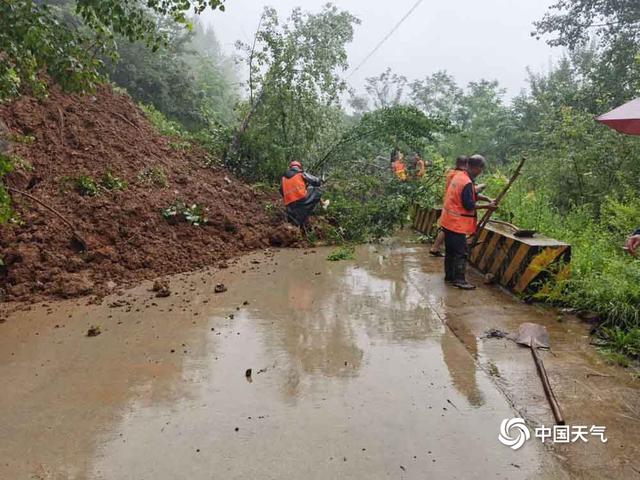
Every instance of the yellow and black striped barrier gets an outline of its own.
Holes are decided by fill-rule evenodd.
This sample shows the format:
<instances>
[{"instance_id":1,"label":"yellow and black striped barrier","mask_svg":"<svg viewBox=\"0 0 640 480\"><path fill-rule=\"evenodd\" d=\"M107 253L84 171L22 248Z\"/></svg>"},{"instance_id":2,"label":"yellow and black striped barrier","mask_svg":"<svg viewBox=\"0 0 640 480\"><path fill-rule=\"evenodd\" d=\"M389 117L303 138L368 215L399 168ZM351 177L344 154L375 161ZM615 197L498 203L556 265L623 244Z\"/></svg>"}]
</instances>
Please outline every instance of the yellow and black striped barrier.
<instances>
[{"instance_id":1,"label":"yellow and black striped barrier","mask_svg":"<svg viewBox=\"0 0 640 480\"><path fill-rule=\"evenodd\" d=\"M516 237L511 229L500 224L489 224L480 231L478 243L470 255L470 263L483 273L490 274L493 281L517 293L533 293L541 288L542 282L537 282L551 277L566 278L570 273L571 245L537 233L529 238ZM437 230L437 222L442 209L427 209L415 208L413 226L416 230L432 237Z\"/></svg>"},{"instance_id":2,"label":"yellow and black striped barrier","mask_svg":"<svg viewBox=\"0 0 640 480\"><path fill-rule=\"evenodd\" d=\"M413 216L413 228L418 231L428 236L435 236L439 227L438 224L438 220L441 214L442 208L432 208L428 209L417 207L415 206Z\"/></svg>"}]
</instances>

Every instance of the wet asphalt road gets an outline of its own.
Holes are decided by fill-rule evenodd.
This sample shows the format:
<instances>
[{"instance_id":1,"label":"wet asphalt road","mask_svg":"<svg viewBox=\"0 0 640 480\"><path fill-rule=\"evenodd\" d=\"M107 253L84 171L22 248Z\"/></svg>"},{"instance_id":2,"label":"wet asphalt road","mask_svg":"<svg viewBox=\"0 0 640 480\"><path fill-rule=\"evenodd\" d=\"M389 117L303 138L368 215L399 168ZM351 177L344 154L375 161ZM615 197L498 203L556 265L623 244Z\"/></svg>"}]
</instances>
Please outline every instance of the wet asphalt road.
<instances>
[{"instance_id":1,"label":"wet asphalt road","mask_svg":"<svg viewBox=\"0 0 640 480\"><path fill-rule=\"evenodd\" d=\"M601 476L588 462L621 474L633 465L635 433L625 433L626 448L591 444L588 451L554 450L532 440L516 452L497 442L501 419L522 415L532 424L552 421L529 356L507 340L481 339L483 329L554 318L552 313L526 306L494 288L471 293L445 288L440 277L440 260L427 258L422 244L394 243L359 247L356 261L327 262L328 249L271 251L241 259L227 271L208 270L170 277L171 297L156 299L148 284L105 300L101 306L64 302L13 314L0 328L0 378L4 387L0 402L0 478L71 479L216 479L541 478L587 478L586 471ZM584 348L584 328L564 325L551 336L557 345L565 335L582 343L557 349L561 356ZM548 356L550 370L570 420L575 419L573 399L554 372L560 371ZM591 359L580 357L566 374L606 367ZM84 335L91 325L100 325L101 335L90 338ZM213 294L215 283L226 283L226 293ZM638 394L632 385L623 384L626 394Z\"/></svg>"}]
</instances>

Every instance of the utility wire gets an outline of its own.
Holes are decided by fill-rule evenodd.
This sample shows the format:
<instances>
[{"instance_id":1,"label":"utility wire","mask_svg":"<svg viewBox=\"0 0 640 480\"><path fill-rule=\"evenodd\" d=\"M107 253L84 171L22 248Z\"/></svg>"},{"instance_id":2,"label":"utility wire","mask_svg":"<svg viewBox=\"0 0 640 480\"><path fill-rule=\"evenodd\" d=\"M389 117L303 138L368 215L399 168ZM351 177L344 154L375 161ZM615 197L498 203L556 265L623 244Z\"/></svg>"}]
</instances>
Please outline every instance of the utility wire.
<instances>
[{"instance_id":1,"label":"utility wire","mask_svg":"<svg viewBox=\"0 0 640 480\"><path fill-rule=\"evenodd\" d=\"M375 47L363 60L346 78L348 79L352 77L379 49L400 27L407 19L420 5L424 0L418 0L402 18L391 30Z\"/></svg>"}]
</instances>

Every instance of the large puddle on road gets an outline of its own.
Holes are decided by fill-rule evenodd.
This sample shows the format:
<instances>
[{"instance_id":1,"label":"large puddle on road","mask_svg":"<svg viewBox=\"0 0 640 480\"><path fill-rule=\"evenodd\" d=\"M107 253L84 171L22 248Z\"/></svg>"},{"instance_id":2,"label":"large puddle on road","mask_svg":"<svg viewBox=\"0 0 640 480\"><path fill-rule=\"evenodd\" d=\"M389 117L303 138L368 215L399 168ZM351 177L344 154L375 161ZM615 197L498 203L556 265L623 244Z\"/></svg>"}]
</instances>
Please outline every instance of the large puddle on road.
<instances>
[{"instance_id":1,"label":"large puddle on road","mask_svg":"<svg viewBox=\"0 0 640 480\"><path fill-rule=\"evenodd\" d=\"M244 258L227 271L194 273L171 278L173 296L158 300L142 286L126 296L108 299L102 307L65 304L18 314L0 328L0 373L6 392L0 400L0 478L83 479L224 479L533 478L562 478L563 474L552 456L534 441L515 452L497 442L499 422L515 415L502 393L476 363L476 336L444 327L447 294L438 275L422 271L413 249L404 247L361 246L355 262L327 262L325 248L310 252L291 250ZM90 339L82 335L90 324L101 325L102 335ZM213 285L222 279L230 289L224 294L213 294ZM105 305L120 298L130 303L110 308Z\"/></svg>"}]
</instances>

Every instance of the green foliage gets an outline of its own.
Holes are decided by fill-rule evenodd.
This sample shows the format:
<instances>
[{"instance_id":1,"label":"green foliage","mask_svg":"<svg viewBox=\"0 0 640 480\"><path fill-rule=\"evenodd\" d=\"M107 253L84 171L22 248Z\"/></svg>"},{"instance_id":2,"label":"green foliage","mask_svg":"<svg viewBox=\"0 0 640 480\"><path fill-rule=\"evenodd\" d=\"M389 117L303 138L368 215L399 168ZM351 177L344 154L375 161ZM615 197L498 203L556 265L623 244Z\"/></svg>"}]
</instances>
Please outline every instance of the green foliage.
<instances>
[{"instance_id":1,"label":"green foliage","mask_svg":"<svg viewBox=\"0 0 640 480\"><path fill-rule=\"evenodd\" d=\"M389 175L361 175L354 177L347 175L332 177L324 196L331 201L324 217L336 228L334 241L358 242L376 240L390 235L407 221L415 184L404 184L395 180Z\"/></svg>"},{"instance_id":2,"label":"green foliage","mask_svg":"<svg viewBox=\"0 0 640 480\"><path fill-rule=\"evenodd\" d=\"M107 190L113 191L114 190L119 191L127 189L127 182L115 176L108 170L102 177L100 181L100 185Z\"/></svg>"},{"instance_id":3,"label":"green foliage","mask_svg":"<svg viewBox=\"0 0 640 480\"><path fill-rule=\"evenodd\" d=\"M640 358L640 328L633 328L627 331L621 329L617 327L611 328L605 327L599 330L599 343L606 348L612 351L620 353L633 358Z\"/></svg>"},{"instance_id":4,"label":"green foliage","mask_svg":"<svg viewBox=\"0 0 640 480\"><path fill-rule=\"evenodd\" d=\"M11 142L18 143L26 145L30 145L34 143L36 140L35 136L30 135L10 134L8 140Z\"/></svg>"},{"instance_id":5,"label":"green foliage","mask_svg":"<svg viewBox=\"0 0 640 480\"><path fill-rule=\"evenodd\" d=\"M169 185L167 177L164 171L161 167L146 167L138 176L138 181L143 184L149 185L161 188L165 188Z\"/></svg>"},{"instance_id":6,"label":"green foliage","mask_svg":"<svg viewBox=\"0 0 640 480\"><path fill-rule=\"evenodd\" d=\"M331 147L326 149L325 153L315 167L334 166L347 164L355 159L371 158L383 154L387 155L392 148L400 148L406 151L421 152L428 148L438 134L450 131L450 123L446 120L428 117L416 107L403 105L398 105L380 109L364 114L356 124L345 131ZM387 156L387 163L383 168L388 169L389 160Z\"/></svg>"},{"instance_id":7,"label":"green foliage","mask_svg":"<svg viewBox=\"0 0 640 480\"><path fill-rule=\"evenodd\" d=\"M601 316L605 325L617 326L628 329L640 326L640 261L631 259L622 249L625 239L637 226L640 210L640 200L636 198L620 199L612 197L605 198L601 206L594 212L592 205L585 205L564 210L554 204L555 192L548 192L544 187L528 181L526 177L517 182L497 213L498 217L524 228L531 228L572 245L571 275L545 287L536 295L538 299L572 306L581 309L594 312ZM505 175L496 174L488 179L488 195L494 195L506 181Z\"/></svg>"},{"instance_id":8,"label":"green foliage","mask_svg":"<svg viewBox=\"0 0 640 480\"><path fill-rule=\"evenodd\" d=\"M153 52L143 41L131 43L125 38L117 39L119 57L115 60L106 58L105 71L114 83L125 88L136 101L153 106L167 117L182 124L188 131L215 128L235 120L234 106L237 100L236 88L231 85L236 82L232 61L223 55L213 30L205 28L200 21L195 20L191 29L187 30L181 25L167 18L158 18L159 29L166 34L167 46Z\"/></svg>"},{"instance_id":9,"label":"green foliage","mask_svg":"<svg viewBox=\"0 0 640 480\"><path fill-rule=\"evenodd\" d=\"M75 90L92 89L99 80L98 69L101 63L93 57L88 47L93 37L83 30L74 30L62 22L56 14L57 8L27 0L0 1L0 102L16 96L21 91L30 92L39 97L46 93L46 80L39 74L44 70L59 81L64 87Z\"/></svg>"},{"instance_id":10,"label":"green foliage","mask_svg":"<svg viewBox=\"0 0 640 480\"><path fill-rule=\"evenodd\" d=\"M428 115L441 117L442 118L453 119L457 116L463 94L462 90L457 84L453 76L444 71L439 71L421 80L416 80L411 83L411 98L414 104Z\"/></svg>"},{"instance_id":11,"label":"green foliage","mask_svg":"<svg viewBox=\"0 0 640 480\"><path fill-rule=\"evenodd\" d=\"M544 16L540 21L535 22L536 31L533 35L541 36L547 34L555 34L555 38L548 41L551 45L568 47L572 49L589 41L594 31L605 44L615 44L618 38L638 34L637 28L640 21L640 4L634 0L558 0Z\"/></svg>"},{"instance_id":12,"label":"green foliage","mask_svg":"<svg viewBox=\"0 0 640 480\"><path fill-rule=\"evenodd\" d=\"M146 2L134 2L122 0L76 0L76 12L92 30L107 35L119 34L132 41L143 39L152 46L157 47L167 40L165 35L156 29L156 18L149 13L154 12L163 16L171 17L174 21L187 25L188 21L186 15L189 10L196 14L202 13L207 8L224 10L223 0L197 0L193 1L175 0L150 0Z\"/></svg>"},{"instance_id":13,"label":"green foliage","mask_svg":"<svg viewBox=\"0 0 640 480\"><path fill-rule=\"evenodd\" d=\"M551 35L547 42L552 45L566 47L573 54L578 53L591 43L592 59L579 65L579 70L595 88L593 92L611 108L637 95L640 88L640 37L639 33L640 17L640 3L635 0L558 0L541 20L535 23L536 30L533 34L539 37Z\"/></svg>"},{"instance_id":14,"label":"green foliage","mask_svg":"<svg viewBox=\"0 0 640 480\"><path fill-rule=\"evenodd\" d=\"M387 108L401 104L403 99L404 91L407 85L407 79L405 76L392 73L391 68L386 68L388 69L377 77L370 77L366 79L365 89L372 100L373 105L375 109Z\"/></svg>"},{"instance_id":15,"label":"green foliage","mask_svg":"<svg viewBox=\"0 0 640 480\"><path fill-rule=\"evenodd\" d=\"M355 259L355 247L348 245L338 247L331 253L327 256L327 261L334 261L351 260Z\"/></svg>"},{"instance_id":16,"label":"green foliage","mask_svg":"<svg viewBox=\"0 0 640 480\"><path fill-rule=\"evenodd\" d=\"M83 175L73 179L73 185L75 189L80 195L87 196L98 196L100 193L100 189L97 183L91 176Z\"/></svg>"},{"instance_id":17,"label":"green foliage","mask_svg":"<svg viewBox=\"0 0 640 480\"><path fill-rule=\"evenodd\" d=\"M139 105L147 118L159 133L166 136L179 138L183 138L187 136L187 132L179 122L170 120L166 116L166 115L152 105L140 104Z\"/></svg>"},{"instance_id":18,"label":"green foliage","mask_svg":"<svg viewBox=\"0 0 640 480\"><path fill-rule=\"evenodd\" d=\"M66 0L55 0L48 2L38 2L31 0L5 0L0 2L0 101L13 97L22 91L30 92L37 96L46 94L46 78L40 74L45 71L68 89L82 91L91 90L101 78L100 73L102 63L97 54L115 57L116 53L113 43L114 35L121 35L131 41L143 40L155 50L168 39L165 33L157 28L157 20L153 13L170 17L176 22L187 25L186 12L192 9L196 14L208 7L223 9L222 2L217 0L198 0L194 3L181 0L154 0L146 2L133 2L125 0L76 0L73 4Z\"/></svg>"},{"instance_id":19,"label":"green foliage","mask_svg":"<svg viewBox=\"0 0 640 480\"><path fill-rule=\"evenodd\" d=\"M471 82L463 93L452 98L458 103L450 107L452 111L452 121L458 130L454 134L447 136L441 145L441 151L448 157L455 157L461 154L469 155L479 153L496 163L503 163L506 159L508 148L511 142L510 134L513 130L513 124L509 110L503 103L502 98L505 92L496 81L482 80L478 82Z\"/></svg>"},{"instance_id":20,"label":"green foliage","mask_svg":"<svg viewBox=\"0 0 640 480\"><path fill-rule=\"evenodd\" d=\"M205 166L216 166L218 162L216 158L228 143L229 128L209 128L194 132L186 130L181 123L168 119L166 115L151 105L139 104L140 108L142 109L146 116L160 134L170 137L173 140L168 144L175 150L187 150L191 147L193 143L199 144L209 152L205 161Z\"/></svg>"},{"instance_id":21,"label":"green foliage","mask_svg":"<svg viewBox=\"0 0 640 480\"><path fill-rule=\"evenodd\" d=\"M608 363L613 365L617 365L626 368L628 368L631 364L629 357L622 353L605 348L600 349L603 356Z\"/></svg>"},{"instance_id":22,"label":"green foliage","mask_svg":"<svg viewBox=\"0 0 640 480\"><path fill-rule=\"evenodd\" d=\"M275 179L279 177L291 158L303 159L315 157L329 139L338 135L342 126L342 114L339 107L339 94L345 90L345 83L337 74L347 68L346 44L353 39L354 25L359 21L348 12L338 10L335 6L327 4L320 13L305 13L295 8L286 22L281 22L274 8L265 8L260 28L256 35L255 44L238 44L249 71L249 102L242 106L241 113L251 120L248 127L242 132L239 147L228 153L227 165L246 178L254 180Z\"/></svg>"},{"instance_id":23,"label":"green foliage","mask_svg":"<svg viewBox=\"0 0 640 480\"><path fill-rule=\"evenodd\" d=\"M161 210L161 213L164 218L171 223L186 222L194 226L199 226L208 223L208 219L206 215L208 210L206 207L198 204L187 204L181 200L176 200L173 204Z\"/></svg>"},{"instance_id":24,"label":"green foliage","mask_svg":"<svg viewBox=\"0 0 640 480\"><path fill-rule=\"evenodd\" d=\"M0 150L0 223L4 223L12 217L13 211L11 208L10 197L8 192L2 179L5 175L12 171L14 167L14 163L11 155L4 154Z\"/></svg>"},{"instance_id":25,"label":"green foliage","mask_svg":"<svg viewBox=\"0 0 640 480\"><path fill-rule=\"evenodd\" d=\"M169 142L169 147L174 150L179 151L185 151L189 150L192 146L192 143L188 141L175 141Z\"/></svg>"}]
</instances>

